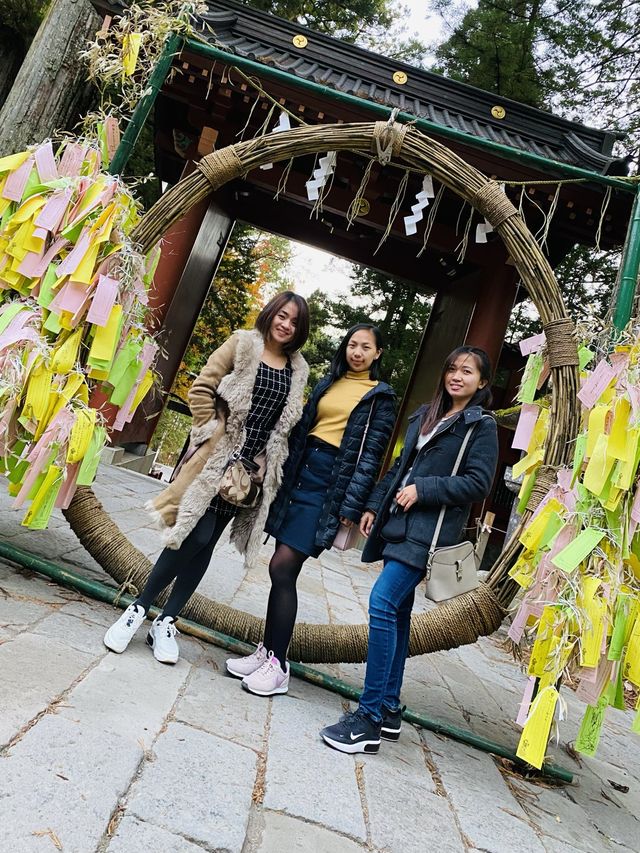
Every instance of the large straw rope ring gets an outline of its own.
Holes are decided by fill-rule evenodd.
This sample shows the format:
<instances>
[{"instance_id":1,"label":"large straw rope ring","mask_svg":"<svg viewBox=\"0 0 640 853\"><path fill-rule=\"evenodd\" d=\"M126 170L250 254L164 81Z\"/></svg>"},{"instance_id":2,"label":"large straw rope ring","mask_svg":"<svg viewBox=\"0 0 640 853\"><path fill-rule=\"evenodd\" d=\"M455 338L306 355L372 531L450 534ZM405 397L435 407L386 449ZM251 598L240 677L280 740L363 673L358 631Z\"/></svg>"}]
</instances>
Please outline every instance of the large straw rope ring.
<instances>
[{"instance_id":1,"label":"large straw rope ring","mask_svg":"<svg viewBox=\"0 0 640 853\"><path fill-rule=\"evenodd\" d=\"M575 335L552 270L527 226L499 186L442 144L424 135L414 127L376 123L307 126L246 141L206 156L195 171L164 194L139 223L133 235L145 251L151 248L175 221L225 183L264 164L329 150L347 150L366 153L377 151L397 163L427 173L478 209L492 224L502 240L538 310L547 335L548 355L552 373L552 396L550 425L543 465L544 486L558 467L569 462L570 440L576 435L578 423L578 379ZM434 610L413 616L410 655L458 647L496 630L517 588L507 572L520 550L518 534L531 515L541 489L537 490L530 501L521 523L494 566L485 585ZM127 582L141 590L151 566L149 560L129 542L102 508L90 489L80 489L66 514L73 529L90 554L120 584ZM290 652L291 658L309 662L363 661L366 657L367 625L348 626L299 624L295 630ZM226 634L257 642L262 636L263 620L195 594L184 611L184 616Z\"/></svg>"}]
</instances>

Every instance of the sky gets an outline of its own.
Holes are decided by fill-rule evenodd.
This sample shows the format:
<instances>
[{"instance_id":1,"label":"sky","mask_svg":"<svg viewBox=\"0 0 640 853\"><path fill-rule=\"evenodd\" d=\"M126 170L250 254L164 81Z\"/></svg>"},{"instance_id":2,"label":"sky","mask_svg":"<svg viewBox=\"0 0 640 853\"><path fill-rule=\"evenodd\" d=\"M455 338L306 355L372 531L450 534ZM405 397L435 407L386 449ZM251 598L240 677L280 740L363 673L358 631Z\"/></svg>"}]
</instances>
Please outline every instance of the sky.
<instances>
[{"instance_id":1,"label":"sky","mask_svg":"<svg viewBox=\"0 0 640 853\"><path fill-rule=\"evenodd\" d=\"M305 297L317 289L335 296L340 293L349 292L351 280L349 274L351 267L349 262L303 244L292 242L293 250L293 257L289 268L289 272L295 284L296 291ZM425 9L426 5L425 0L401 0L410 13L407 19L407 35L417 34L424 42L429 43L437 39L442 31L442 22L436 17L427 18Z\"/></svg>"}]
</instances>

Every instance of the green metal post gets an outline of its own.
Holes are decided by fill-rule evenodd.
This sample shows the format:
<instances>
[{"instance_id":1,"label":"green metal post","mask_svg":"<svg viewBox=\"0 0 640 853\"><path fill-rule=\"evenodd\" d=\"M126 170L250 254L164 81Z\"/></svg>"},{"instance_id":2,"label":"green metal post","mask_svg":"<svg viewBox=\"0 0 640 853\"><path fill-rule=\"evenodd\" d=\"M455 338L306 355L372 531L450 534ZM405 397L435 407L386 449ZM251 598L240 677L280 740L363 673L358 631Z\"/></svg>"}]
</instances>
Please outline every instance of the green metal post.
<instances>
[{"instance_id":1,"label":"green metal post","mask_svg":"<svg viewBox=\"0 0 640 853\"><path fill-rule=\"evenodd\" d=\"M120 174L128 161L140 133L153 106L159 91L166 78L174 56L180 49L182 38L179 34L173 33L168 37L162 52L151 74L146 91L138 103L132 115L129 123L123 135L109 167L110 174Z\"/></svg>"},{"instance_id":2,"label":"green metal post","mask_svg":"<svg viewBox=\"0 0 640 853\"><path fill-rule=\"evenodd\" d=\"M640 267L640 186L637 189L622 257L620 281L616 297L613 319L614 327L618 332L622 331L630 320L637 286Z\"/></svg>"},{"instance_id":3,"label":"green metal post","mask_svg":"<svg viewBox=\"0 0 640 853\"><path fill-rule=\"evenodd\" d=\"M59 583L80 591L100 601L111 603L124 609L133 601L132 597L97 581L86 578L74 571L58 565L46 559L18 548L6 542L0 541L0 557L49 577ZM449 737L483 751L500 756L512 761L525 772L537 773L522 762L512 750L467 730L406 709L403 714L405 720L421 727ZM359 699L360 691L347 683L301 663L291 662L290 667L293 674L302 679L354 701ZM254 650L248 644L229 636L186 619L180 619L179 624L181 631L240 655L245 655ZM564 768L550 764L544 764L540 774L568 783L573 782L573 774ZM159 612L158 608L152 607L149 615L156 616Z\"/></svg>"},{"instance_id":4,"label":"green metal post","mask_svg":"<svg viewBox=\"0 0 640 853\"><path fill-rule=\"evenodd\" d=\"M630 183L581 168L549 159L539 155L517 149L480 137L435 123L423 118L417 118L410 113L400 112L397 119L407 122L413 122L414 126L430 134L453 140L473 148L485 150L496 154L504 158L522 163L544 171L552 170L565 177L587 179L591 182L631 192L635 192L635 187ZM390 106L366 100L351 94L340 92L328 86L322 85L279 69L231 53L198 40L185 39L184 48L207 57L244 69L254 74L273 79L315 94L330 100L374 113L388 120L390 113Z\"/></svg>"}]
</instances>

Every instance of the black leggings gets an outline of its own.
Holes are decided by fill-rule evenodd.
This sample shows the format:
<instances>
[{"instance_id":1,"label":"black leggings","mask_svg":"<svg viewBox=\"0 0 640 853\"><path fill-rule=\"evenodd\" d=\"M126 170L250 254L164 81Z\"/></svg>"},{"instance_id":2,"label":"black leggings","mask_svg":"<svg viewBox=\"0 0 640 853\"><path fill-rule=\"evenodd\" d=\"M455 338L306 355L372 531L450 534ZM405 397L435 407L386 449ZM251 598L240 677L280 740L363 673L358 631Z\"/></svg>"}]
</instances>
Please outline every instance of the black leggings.
<instances>
[{"instance_id":1,"label":"black leggings","mask_svg":"<svg viewBox=\"0 0 640 853\"><path fill-rule=\"evenodd\" d=\"M146 613L154 601L175 578L175 583L166 604L163 609L162 616L177 617L201 581L208 567L215 546L225 528L231 520L231 516L219 516L209 508L179 548L175 550L165 548L154 565L144 589L134 603L143 607Z\"/></svg>"},{"instance_id":2,"label":"black leggings","mask_svg":"<svg viewBox=\"0 0 640 853\"><path fill-rule=\"evenodd\" d=\"M295 624L298 604L296 584L302 565L309 556L277 541L275 551L269 565L269 571L272 585L269 595L263 643L266 649L273 652L283 667Z\"/></svg>"}]
</instances>

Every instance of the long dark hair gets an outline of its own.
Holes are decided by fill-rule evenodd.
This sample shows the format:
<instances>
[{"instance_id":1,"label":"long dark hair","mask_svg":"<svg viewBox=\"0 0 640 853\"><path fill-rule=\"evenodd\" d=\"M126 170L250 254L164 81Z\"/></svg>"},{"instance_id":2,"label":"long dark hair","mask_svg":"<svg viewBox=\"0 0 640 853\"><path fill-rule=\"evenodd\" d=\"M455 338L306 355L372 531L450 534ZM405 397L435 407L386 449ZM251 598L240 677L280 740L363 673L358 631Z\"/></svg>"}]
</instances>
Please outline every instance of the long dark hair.
<instances>
[{"instance_id":1,"label":"long dark hair","mask_svg":"<svg viewBox=\"0 0 640 853\"><path fill-rule=\"evenodd\" d=\"M473 406L480 406L485 409L492 404L492 394L490 388L490 383L492 376L492 368L487 352L477 347L463 345L457 348L448 355L444 362L440 380L435 394L427 411L424 416L421 431L424 434L428 433L453 405L453 400L445 388L445 379L448 370L461 355L473 355L481 377L486 383L483 388L479 388L468 402L466 407Z\"/></svg>"},{"instance_id":2,"label":"long dark hair","mask_svg":"<svg viewBox=\"0 0 640 853\"><path fill-rule=\"evenodd\" d=\"M283 353L288 355L301 349L308 337L309 331L309 309L306 300L295 292L287 290L276 295L263 307L255 321L255 327L262 335L265 341L270 331L272 322L275 317L287 303L292 302L298 307L298 314L294 336L282 349Z\"/></svg>"},{"instance_id":3,"label":"long dark hair","mask_svg":"<svg viewBox=\"0 0 640 853\"><path fill-rule=\"evenodd\" d=\"M361 330L369 330L374 336L377 350L383 349L384 345L382 334L376 325L368 323L358 323L349 329L340 343L332 360L330 370L331 381L335 381L343 376L349 368L346 356L347 346L352 336L357 332ZM379 380L380 364L382 356L380 356L374 360L369 370L369 376L371 380Z\"/></svg>"}]
</instances>

